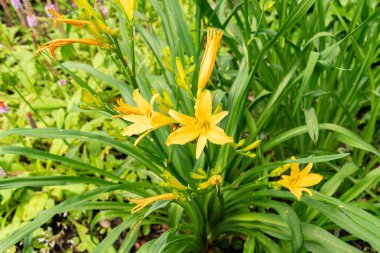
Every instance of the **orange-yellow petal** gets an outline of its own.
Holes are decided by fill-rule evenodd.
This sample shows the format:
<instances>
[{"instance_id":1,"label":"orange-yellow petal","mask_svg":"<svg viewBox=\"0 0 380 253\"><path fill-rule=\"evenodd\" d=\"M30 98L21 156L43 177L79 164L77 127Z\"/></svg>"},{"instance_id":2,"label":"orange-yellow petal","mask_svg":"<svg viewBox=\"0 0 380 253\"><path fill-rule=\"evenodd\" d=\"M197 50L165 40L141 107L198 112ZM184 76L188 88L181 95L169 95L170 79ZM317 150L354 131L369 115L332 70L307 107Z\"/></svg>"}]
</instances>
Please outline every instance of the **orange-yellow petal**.
<instances>
[{"instance_id":1,"label":"orange-yellow petal","mask_svg":"<svg viewBox=\"0 0 380 253\"><path fill-rule=\"evenodd\" d=\"M185 126L183 126L170 134L167 139L166 144L169 145L174 144L178 144L182 145L192 141L198 137L199 135L200 134L196 131L195 131L193 127Z\"/></svg>"},{"instance_id":2,"label":"orange-yellow petal","mask_svg":"<svg viewBox=\"0 0 380 253\"><path fill-rule=\"evenodd\" d=\"M207 141L207 136L203 135L200 135L197 142L196 151L196 159L200 159L198 158L200 157L202 153L204 148L205 148Z\"/></svg>"},{"instance_id":3,"label":"orange-yellow petal","mask_svg":"<svg viewBox=\"0 0 380 253\"><path fill-rule=\"evenodd\" d=\"M152 128L151 127L151 126L143 124L133 124L124 129L123 134L125 136L139 135L140 134Z\"/></svg>"},{"instance_id":4,"label":"orange-yellow petal","mask_svg":"<svg viewBox=\"0 0 380 253\"><path fill-rule=\"evenodd\" d=\"M141 115L123 115L122 118L127 121L144 125L149 125L151 129L151 119L148 117Z\"/></svg>"},{"instance_id":5,"label":"orange-yellow petal","mask_svg":"<svg viewBox=\"0 0 380 253\"><path fill-rule=\"evenodd\" d=\"M228 111L224 111L220 112L211 116L210 121L212 125L214 125L218 124L221 120L228 115Z\"/></svg>"},{"instance_id":6,"label":"orange-yellow petal","mask_svg":"<svg viewBox=\"0 0 380 253\"><path fill-rule=\"evenodd\" d=\"M299 163L291 163L291 176L295 177L295 176L299 174Z\"/></svg>"},{"instance_id":7,"label":"orange-yellow petal","mask_svg":"<svg viewBox=\"0 0 380 253\"><path fill-rule=\"evenodd\" d=\"M148 115L151 113L151 107L149 102L140 94L139 89L135 89L133 92L133 96L135 103L136 101L137 106L141 111L143 114L147 116Z\"/></svg>"},{"instance_id":8,"label":"orange-yellow petal","mask_svg":"<svg viewBox=\"0 0 380 253\"><path fill-rule=\"evenodd\" d=\"M166 125L170 125L176 123L176 121L172 118L167 116L160 113L156 113L152 118L151 123L153 128L155 128L155 129Z\"/></svg>"},{"instance_id":9,"label":"orange-yellow petal","mask_svg":"<svg viewBox=\"0 0 380 253\"><path fill-rule=\"evenodd\" d=\"M211 118L212 110L212 96L210 91L208 90L206 90L198 94L195 106L195 118L199 119L197 120L203 122Z\"/></svg>"},{"instance_id":10,"label":"orange-yellow petal","mask_svg":"<svg viewBox=\"0 0 380 253\"><path fill-rule=\"evenodd\" d=\"M313 163L309 163L300 173L300 175L304 175L308 174L311 170L313 165Z\"/></svg>"},{"instance_id":11,"label":"orange-yellow petal","mask_svg":"<svg viewBox=\"0 0 380 253\"><path fill-rule=\"evenodd\" d=\"M121 112L121 113L129 115L129 114L133 114L140 115L142 114L139 108L132 106L131 106L127 104L120 98L117 102L118 102L118 106L116 106L114 107L115 111Z\"/></svg>"},{"instance_id":12,"label":"orange-yellow petal","mask_svg":"<svg viewBox=\"0 0 380 253\"><path fill-rule=\"evenodd\" d=\"M290 192L294 195L295 195L298 201L302 200L301 199L302 193L302 189L300 188L289 188Z\"/></svg>"},{"instance_id":13,"label":"orange-yellow petal","mask_svg":"<svg viewBox=\"0 0 380 253\"><path fill-rule=\"evenodd\" d=\"M299 187L308 187L313 186L317 184L321 181L322 181L323 177L321 175L317 174L307 174L307 175L300 177L299 182Z\"/></svg>"},{"instance_id":14,"label":"orange-yellow petal","mask_svg":"<svg viewBox=\"0 0 380 253\"><path fill-rule=\"evenodd\" d=\"M224 130L216 126L211 126L208 132L207 133L207 137L209 140L211 142L215 144L222 145L224 144L233 142L233 138L225 134Z\"/></svg>"},{"instance_id":15,"label":"orange-yellow petal","mask_svg":"<svg viewBox=\"0 0 380 253\"><path fill-rule=\"evenodd\" d=\"M195 125L195 118L189 116L178 112L173 110L169 110L169 115L174 119L183 125Z\"/></svg>"}]
</instances>

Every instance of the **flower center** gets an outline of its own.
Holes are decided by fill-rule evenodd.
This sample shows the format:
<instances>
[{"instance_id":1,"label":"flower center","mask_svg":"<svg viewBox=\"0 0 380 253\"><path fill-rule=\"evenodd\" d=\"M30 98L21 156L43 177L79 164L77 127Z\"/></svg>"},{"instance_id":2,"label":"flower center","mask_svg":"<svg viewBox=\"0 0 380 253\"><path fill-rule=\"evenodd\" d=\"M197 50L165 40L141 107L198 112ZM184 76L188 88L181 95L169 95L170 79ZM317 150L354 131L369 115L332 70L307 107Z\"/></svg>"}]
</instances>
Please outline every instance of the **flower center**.
<instances>
[{"instance_id":1,"label":"flower center","mask_svg":"<svg viewBox=\"0 0 380 253\"><path fill-rule=\"evenodd\" d=\"M294 187L295 186L297 185L299 180L299 176L298 175L296 176L291 178L290 183L290 185Z\"/></svg>"},{"instance_id":2,"label":"flower center","mask_svg":"<svg viewBox=\"0 0 380 253\"><path fill-rule=\"evenodd\" d=\"M207 134L208 131L210 127L210 123L207 121L199 121L197 118L196 120L196 125L198 129L199 132L203 134Z\"/></svg>"}]
</instances>

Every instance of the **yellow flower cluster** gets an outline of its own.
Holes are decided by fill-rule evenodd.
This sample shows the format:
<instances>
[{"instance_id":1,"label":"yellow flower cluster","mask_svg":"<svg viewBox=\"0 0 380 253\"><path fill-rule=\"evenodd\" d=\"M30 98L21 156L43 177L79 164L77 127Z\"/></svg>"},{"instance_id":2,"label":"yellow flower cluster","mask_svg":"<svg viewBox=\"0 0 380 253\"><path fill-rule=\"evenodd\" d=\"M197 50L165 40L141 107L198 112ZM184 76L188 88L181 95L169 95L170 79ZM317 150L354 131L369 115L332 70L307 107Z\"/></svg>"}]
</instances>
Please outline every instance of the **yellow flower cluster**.
<instances>
[{"instance_id":1,"label":"yellow flower cluster","mask_svg":"<svg viewBox=\"0 0 380 253\"><path fill-rule=\"evenodd\" d=\"M167 145L177 144L182 145L197 140L196 153L196 159L200 157L208 141L220 145L233 142L233 138L226 135L223 129L217 126L220 121L227 116L228 111L212 111L212 96L210 90L203 90L211 75L216 57L217 50L223 33L210 27L207 32L207 44L200 69L198 81L198 90L194 109L195 111L194 116L190 116L174 110L169 110L167 115L154 110L154 102L158 95L158 93L151 98L150 103L142 97L138 89L133 92L133 96L136 106L127 105L123 100L118 100L118 105L115 110L124 114L115 116L130 122L134 123L123 130L123 135L130 136L142 134L136 141L135 145L150 132L156 129L167 125L180 124L180 127L169 135L166 142ZM185 80L179 62L178 64L180 71L180 79Z\"/></svg>"},{"instance_id":2,"label":"yellow flower cluster","mask_svg":"<svg viewBox=\"0 0 380 253\"><path fill-rule=\"evenodd\" d=\"M77 43L88 45L93 45L105 48L105 49L109 49L112 47L108 44L109 42L107 36L103 35L113 35L116 33L107 26L101 17L87 1L88 0L75 0L79 10L80 14L85 20L74 19L70 19L65 16L56 12L52 9L49 9L50 14L54 17L54 21L53 25L55 28L57 24L62 23L71 25L85 30L95 38L73 39L59 39L47 42L39 47L35 54L36 55L40 54L44 49L49 49L49 53L52 58L56 60L55 51L58 48L67 45Z\"/></svg>"}]
</instances>

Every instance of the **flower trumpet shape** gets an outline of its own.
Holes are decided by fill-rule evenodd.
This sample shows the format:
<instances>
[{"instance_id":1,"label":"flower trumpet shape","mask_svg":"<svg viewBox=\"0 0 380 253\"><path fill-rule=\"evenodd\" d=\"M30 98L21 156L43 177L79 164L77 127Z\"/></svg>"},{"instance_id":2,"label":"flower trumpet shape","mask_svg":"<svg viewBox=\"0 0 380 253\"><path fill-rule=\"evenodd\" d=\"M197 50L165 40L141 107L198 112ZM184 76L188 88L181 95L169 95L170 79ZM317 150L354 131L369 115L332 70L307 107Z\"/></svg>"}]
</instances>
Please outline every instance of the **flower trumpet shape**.
<instances>
[{"instance_id":1,"label":"flower trumpet shape","mask_svg":"<svg viewBox=\"0 0 380 253\"><path fill-rule=\"evenodd\" d=\"M208 140L213 143L220 145L233 142L233 138L226 135L223 129L216 126L228 113L227 111L222 111L213 115L212 114L212 98L210 90L205 90L198 95L195 106L195 114L193 118L173 110L169 110L169 115L183 126L170 134L166 142L167 145L176 144L182 145L188 142L190 142L198 138L196 150L196 158L198 159L202 153L207 141Z\"/></svg>"},{"instance_id":2,"label":"flower trumpet shape","mask_svg":"<svg viewBox=\"0 0 380 253\"><path fill-rule=\"evenodd\" d=\"M54 53L56 49L65 45L74 44L72 43L77 43L89 45L93 45L103 47L107 49L110 49L110 45L94 39L87 38L85 39L59 39L55 40L42 44L36 52L35 55L37 55L47 48L49 49L49 52L52 58L56 60L56 57Z\"/></svg>"},{"instance_id":3,"label":"flower trumpet shape","mask_svg":"<svg viewBox=\"0 0 380 253\"><path fill-rule=\"evenodd\" d=\"M132 214L137 212L144 208L150 204L157 201L164 200L173 200L177 199L177 196L175 194L171 193L165 193L167 194L157 195L159 196L150 197L143 199L129 199L129 201L137 205L131 210L131 212Z\"/></svg>"},{"instance_id":4,"label":"flower trumpet shape","mask_svg":"<svg viewBox=\"0 0 380 253\"><path fill-rule=\"evenodd\" d=\"M61 14L58 14L55 10L51 9L49 9L50 14L54 17L54 21L53 26L54 28L59 23L63 23L71 25L79 28L84 29L88 28L89 32L90 32L95 35L98 32L104 32L111 35L114 35L115 33L113 30L108 27L95 16L92 18L92 22L84 20L70 19L68 19L65 15Z\"/></svg>"},{"instance_id":5,"label":"flower trumpet shape","mask_svg":"<svg viewBox=\"0 0 380 253\"><path fill-rule=\"evenodd\" d=\"M312 197L312 192L305 187L310 187L319 183L323 178L321 175L317 174L309 173L311 171L313 163L309 163L301 172L299 168L299 163L291 163L290 167L291 171L290 176L283 175L281 180L278 181L278 184L284 187L289 189L292 194L296 196L297 200L300 201L303 191L307 192ZM293 156L292 159L296 159Z\"/></svg>"},{"instance_id":6,"label":"flower trumpet shape","mask_svg":"<svg viewBox=\"0 0 380 253\"><path fill-rule=\"evenodd\" d=\"M137 135L146 132L138 138L135 142L136 146L147 134L156 129L163 126L175 123L173 119L159 112L155 111L153 107L155 99L160 95L158 94L154 95L149 102L143 98L138 89L135 89L133 93L133 98L136 103L137 107L128 105L121 100L119 100L119 106L114 109L118 111L124 113L124 115L120 115L114 116L114 118L118 117L133 123L133 124L124 129L123 135L128 136Z\"/></svg>"},{"instance_id":7,"label":"flower trumpet shape","mask_svg":"<svg viewBox=\"0 0 380 253\"><path fill-rule=\"evenodd\" d=\"M220 43L221 39L223 35L223 31L218 31L214 28L208 28L207 31L207 39L206 46L203 58L201 63L198 80L198 92L199 94L206 85L209 80L213 70L216 58L217 53Z\"/></svg>"},{"instance_id":8,"label":"flower trumpet shape","mask_svg":"<svg viewBox=\"0 0 380 253\"><path fill-rule=\"evenodd\" d=\"M84 28L86 24L87 25L91 27L94 27L92 23L88 21L79 20L75 19L68 19L65 15L57 13L54 9L48 9L48 11L54 19L53 27L57 27L55 26L59 23L64 23L69 24L80 28Z\"/></svg>"}]
</instances>

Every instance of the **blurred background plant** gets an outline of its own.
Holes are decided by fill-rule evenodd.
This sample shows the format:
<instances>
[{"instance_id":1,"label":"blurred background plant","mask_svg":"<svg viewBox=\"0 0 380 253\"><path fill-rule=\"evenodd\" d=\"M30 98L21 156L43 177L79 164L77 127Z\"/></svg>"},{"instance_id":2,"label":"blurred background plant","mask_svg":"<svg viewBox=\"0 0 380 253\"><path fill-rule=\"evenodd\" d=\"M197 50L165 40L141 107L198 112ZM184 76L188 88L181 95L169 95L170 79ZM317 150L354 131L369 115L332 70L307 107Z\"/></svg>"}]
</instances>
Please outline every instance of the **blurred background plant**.
<instances>
[{"instance_id":1,"label":"blurred background plant","mask_svg":"<svg viewBox=\"0 0 380 253\"><path fill-rule=\"evenodd\" d=\"M354 252L356 248L368 252L379 250L379 146L380 141L379 54L379 4L375 1L247 1L136 1L135 13L130 13L123 3L92 1L96 15L86 16L85 1L13 1L1 1L0 100L0 123L3 131L0 135L0 163L5 179L0 180L1 218L0 248L9 252L51 249L58 251L116 252L131 248L140 252L178 252L179 246L195 251L226 252ZM208 88L212 90L214 106L221 104L230 114L221 125L236 142L246 139L242 147L209 145L207 149L210 159L195 160L193 145L168 147L164 143L169 129L159 129L140 143L138 147L131 146L136 137L122 137L125 121L111 119L116 101L120 96L129 104L133 104L132 91L137 87L146 99L156 93L161 94L157 107L162 111L175 108L191 116L193 103L189 97L196 92L198 71L205 42L205 31L210 25L225 31ZM139 221L141 214L129 214L134 205L125 201L130 197L146 197L165 193L155 185L165 180L162 169L167 167L185 187L196 188L197 182L189 176L201 167L210 179L213 172L223 173L223 183L220 189L212 187L204 193L188 196L193 202L187 206L165 201L154 204ZM299 203L286 191L273 190L268 179L272 170L285 163L294 154L304 163L315 162L312 170L326 178L312 197L303 197ZM49 7L69 18L91 22L98 30L103 24L116 31L115 36L102 32L98 38L112 45L109 50L78 44L59 47L56 62L47 56L33 57L38 46L50 40L66 38L86 38L93 36L87 28L79 29L68 24L59 24L53 29ZM258 138L263 142L253 151L243 149ZM205 231L198 231L189 224L189 220L198 220ZM223 193L225 203L219 202L218 190ZM188 207L195 203L201 211ZM182 236L198 234L200 238Z\"/></svg>"}]
</instances>

